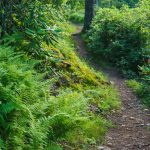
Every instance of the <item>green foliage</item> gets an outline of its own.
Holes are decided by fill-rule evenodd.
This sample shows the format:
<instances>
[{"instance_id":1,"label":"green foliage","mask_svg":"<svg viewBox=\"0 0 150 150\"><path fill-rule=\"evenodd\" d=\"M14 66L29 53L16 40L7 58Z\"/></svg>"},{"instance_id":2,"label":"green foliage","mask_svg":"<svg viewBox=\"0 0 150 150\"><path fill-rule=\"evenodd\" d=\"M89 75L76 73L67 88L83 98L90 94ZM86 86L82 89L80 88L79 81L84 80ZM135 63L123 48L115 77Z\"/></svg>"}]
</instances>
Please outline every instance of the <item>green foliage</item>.
<instances>
[{"instance_id":1,"label":"green foliage","mask_svg":"<svg viewBox=\"0 0 150 150\"><path fill-rule=\"evenodd\" d=\"M13 31L11 37L10 35L5 38L4 41L18 48L18 50L22 50L31 55L35 57L40 56L38 57L43 57L44 55L48 55L46 50L42 47L42 43L44 42L48 45L53 44L53 42L56 42L56 37L59 31L59 30L52 21L52 20L47 19L50 18L54 13L55 12L52 13L51 7L47 5L43 5L43 3L39 1L34 1L30 2L23 1L23 2L15 6L15 11L17 11L12 14L12 16L11 20L13 21L12 29Z\"/></svg>"},{"instance_id":2,"label":"green foliage","mask_svg":"<svg viewBox=\"0 0 150 150\"><path fill-rule=\"evenodd\" d=\"M16 50L6 46L0 47L0 97L1 101L0 106L0 136L1 134L0 146L4 149L10 148L13 149L58 149L70 147L83 148L82 145L88 145L102 139L108 129L112 124L105 119L105 115L112 111L114 109L118 109L119 105L118 96L113 88L109 84L103 75L89 69L90 68L75 55L73 43L72 43L70 38L66 37L61 40L61 43L56 45L55 54L57 50L57 57L64 62L54 62L51 56L47 67L51 67L54 72L49 71L43 74L38 73L34 68L39 64L39 61L33 59L23 53L14 52ZM51 76L47 80L43 80L47 75ZM65 64L71 64L70 68L66 67Z\"/></svg>"},{"instance_id":3,"label":"green foliage","mask_svg":"<svg viewBox=\"0 0 150 150\"><path fill-rule=\"evenodd\" d=\"M84 12L83 11L79 11L77 12L71 13L71 15L69 15L69 20L74 23L80 23L80 24L84 22Z\"/></svg>"},{"instance_id":4,"label":"green foliage","mask_svg":"<svg viewBox=\"0 0 150 150\"><path fill-rule=\"evenodd\" d=\"M140 90L142 87L142 83L140 83L135 80L128 80L126 81L128 86L132 88L135 92Z\"/></svg>"},{"instance_id":5,"label":"green foliage","mask_svg":"<svg viewBox=\"0 0 150 150\"><path fill-rule=\"evenodd\" d=\"M34 147L43 147L45 142L45 132L42 128L38 129L38 123L37 121L35 125L34 123L35 119L30 107L35 103L39 101L44 101L46 96L44 90L41 80L36 74L33 69L35 62L31 62L33 61L22 56L16 55L11 48L0 47L0 66L1 70L0 77L0 97L1 101L0 108L1 108L0 115L0 129L1 127L0 133L3 139L7 139L5 142L5 147L7 147L13 149L19 149L19 147L25 148L31 147L31 149L33 145L37 145ZM37 131L39 132L40 136L34 137ZM29 144L30 145L26 144L25 140L29 142ZM36 128L37 126L37 130L33 130L33 128ZM42 141L39 144L38 141ZM43 126L46 125L47 124L43 124Z\"/></svg>"},{"instance_id":6,"label":"green foliage","mask_svg":"<svg viewBox=\"0 0 150 150\"><path fill-rule=\"evenodd\" d=\"M84 0L75 0L77 1L72 0L68 0L66 4L68 4L66 5L72 8L70 9L76 9L77 10L85 8L84 7L84 2L85 4Z\"/></svg>"},{"instance_id":7,"label":"green foliage","mask_svg":"<svg viewBox=\"0 0 150 150\"><path fill-rule=\"evenodd\" d=\"M45 43L48 45L53 45L57 42L57 38L61 36L59 33L61 31L58 27L60 22L65 22L65 16L61 17L61 13L68 12L76 9L81 8L81 4L83 10L83 0L78 1L66 0L46 0L42 1L36 0L28 0L30 1L22 0L21 1L15 0L16 1L10 0L10 2L6 2L3 0L0 3L0 19L1 17L0 26L0 38L6 36L6 37L3 42L10 44L14 46L19 50L25 51L27 53L35 57L42 58L46 56L44 55L49 55L47 49L44 49L42 44ZM74 19L78 21L83 21L83 16L79 15ZM61 10L60 7L64 8L64 10Z\"/></svg>"},{"instance_id":8,"label":"green foliage","mask_svg":"<svg viewBox=\"0 0 150 150\"><path fill-rule=\"evenodd\" d=\"M149 39L150 35L149 20L150 13L149 12L150 5L145 5L145 3L141 5L139 3L139 7L131 9L127 7L124 7L120 9L121 10L115 8L109 9L108 8L100 9L94 19L92 25L91 29L88 33L87 36L89 37L87 41L92 53L104 57L109 61L115 64L119 67L120 67L124 74L128 75L133 76L139 71L139 66L140 66L144 65L146 61L145 57L148 56L146 51L149 51Z\"/></svg>"},{"instance_id":9,"label":"green foliage","mask_svg":"<svg viewBox=\"0 0 150 150\"><path fill-rule=\"evenodd\" d=\"M143 77L143 80L146 81L147 84L150 84L150 65L149 64L141 67L140 66L141 73Z\"/></svg>"},{"instance_id":10,"label":"green foliage","mask_svg":"<svg viewBox=\"0 0 150 150\"><path fill-rule=\"evenodd\" d=\"M64 5L65 14L68 20L72 22L73 23L81 24L82 23L83 25L84 19L84 2L85 4L84 0L80 0L76 1L72 0L68 0L65 6Z\"/></svg>"},{"instance_id":11,"label":"green foliage","mask_svg":"<svg viewBox=\"0 0 150 150\"><path fill-rule=\"evenodd\" d=\"M136 77L140 78L141 84L134 80L128 81L128 86L132 88L137 94L144 104L148 107L150 107L150 91L149 87L150 83L150 67L149 63L150 53L150 26L149 28L150 20L149 21L150 13L150 0L141 0L136 6L135 8L130 8L126 6L119 9L115 8L101 8L97 13L93 21L91 28L88 32L86 36L86 41L92 54L94 54L96 58L97 56L107 59L110 63L115 64L122 71L125 76L131 78Z\"/></svg>"},{"instance_id":12,"label":"green foliage","mask_svg":"<svg viewBox=\"0 0 150 150\"><path fill-rule=\"evenodd\" d=\"M0 21L2 41L0 48L0 149L10 149L14 150L25 149L35 149L39 150L52 149L58 150L70 148L75 149L82 149L86 147L88 150L88 145L101 141L107 130L112 124L104 117L115 109L119 109L120 103L116 90L110 84L102 73L99 73L92 69L84 62L80 60L74 51L75 47L70 35L73 31L74 27L69 25L64 18L66 17L66 11L60 9L62 8L78 10L78 8L83 9L83 1L49 0L40 1L38 0L20 0L13 1L11 0L9 4L4 0L0 2L1 12L0 17L5 19Z\"/></svg>"},{"instance_id":13,"label":"green foliage","mask_svg":"<svg viewBox=\"0 0 150 150\"><path fill-rule=\"evenodd\" d=\"M145 84L141 82L142 83L135 81L137 80L128 80L127 83L128 86L133 89L134 92L138 95L141 100L143 104L149 108L150 106L150 89L148 84Z\"/></svg>"},{"instance_id":14,"label":"green foliage","mask_svg":"<svg viewBox=\"0 0 150 150\"><path fill-rule=\"evenodd\" d=\"M110 7L114 6L118 8L120 8L124 5L128 5L128 6L132 7L136 6L134 5L137 4L139 0L96 0L98 1L98 5L101 7L102 7L106 8L107 6L107 8Z\"/></svg>"}]
</instances>

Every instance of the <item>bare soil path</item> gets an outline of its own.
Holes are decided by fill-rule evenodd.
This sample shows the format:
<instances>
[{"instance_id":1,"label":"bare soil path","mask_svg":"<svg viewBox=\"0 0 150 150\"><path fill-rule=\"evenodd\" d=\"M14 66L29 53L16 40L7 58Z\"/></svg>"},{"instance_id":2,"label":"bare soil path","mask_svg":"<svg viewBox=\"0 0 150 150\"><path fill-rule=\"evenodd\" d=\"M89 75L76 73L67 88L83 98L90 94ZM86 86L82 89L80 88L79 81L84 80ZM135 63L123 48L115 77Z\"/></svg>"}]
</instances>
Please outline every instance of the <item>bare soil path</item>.
<instances>
[{"instance_id":1,"label":"bare soil path","mask_svg":"<svg viewBox=\"0 0 150 150\"><path fill-rule=\"evenodd\" d=\"M127 87L125 83L125 79L119 76L119 75L116 69L112 68L102 68L98 65L95 63L91 61L89 61L91 67L95 68L95 69L103 71L108 77L110 81L112 81L118 90L122 103L122 107L120 112L117 112L108 117L113 123L115 125L114 128L110 129L110 130L106 136L105 142L103 146L99 146L96 150L150 150L150 129L147 128L150 128L150 111L146 109L143 108L138 99L132 91L132 90ZM77 52L79 56L83 58L88 60L88 58L90 58L83 41L80 35L78 34L74 34L73 36L75 41L77 45Z\"/></svg>"}]
</instances>

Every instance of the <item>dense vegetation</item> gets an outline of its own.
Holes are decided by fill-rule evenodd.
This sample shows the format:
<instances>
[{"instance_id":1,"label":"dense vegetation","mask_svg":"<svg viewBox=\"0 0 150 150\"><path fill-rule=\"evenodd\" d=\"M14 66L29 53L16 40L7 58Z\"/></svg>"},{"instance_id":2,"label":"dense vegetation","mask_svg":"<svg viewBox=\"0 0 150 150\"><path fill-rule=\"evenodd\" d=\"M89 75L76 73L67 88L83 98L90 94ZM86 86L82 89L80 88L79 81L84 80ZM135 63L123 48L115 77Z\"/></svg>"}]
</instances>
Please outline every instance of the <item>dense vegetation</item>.
<instances>
[{"instance_id":1,"label":"dense vegetation","mask_svg":"<svg viewBox=\"0 0 150 150\"><path fill-rule=\"evenodd\" d=\"M98 55L105 58L110 62L116 65L123 73L127 77L134 78L138 78L142 79L144 84L141 88L140 92L141 97L144 97L144 101L149 107L150 103L149 87L150 75L150 66L149 62L150 54L150 26L149 28L150 20L150 0L141 0L137 5L137 7L133 8L129 8L127 5L119 9L115 8L116 7L110 8L100 8L97 13L93 21L91 28L87 34L87 42L89 47L91 51L94 55Z\"/></svg>"},{"instance_id":2,"label":"dense vegetation","mask_svg":"<svg viewBox=\"0 0 150 150\"><path fill-rule=\"evenodd\" d=\"M130 7L135 7L135 6L139 0L97 0L97 4L102 7L107 8L105 7L110 7L114 6L118 8L120 8L124 5L128 5Z\"/></svg>"},{"instance_id":3,"label":"dense vegetation","mask_svg":"<svg viewBox=\"0 0 150 150\"><path fill-rule=\"evenodd\" d=\"M95 11L99 9L99 7L104 8L108 8L115 7L119 9L123 6L126 5L130 7L131 8L135 7L139 0L94 0L95 6L96 7ZM70 21L77 24L80 24L84 22L84 0L81 0L73 2L76 3L77 7L73 8L75 7L71 7L70 11L69 12L69 16L68 16Z\"/></svg>"},{"instance_id":4,"label":"dense vegetation","mask_svg":"<svg viewBox=\"0 0 150 150\"><path fill-rule=\"evenodd\" d=\"M44 148L52 149L56 149L56 144L60 145L65 148L66 146L79 147L83 144L93 143L98 137L100 139L105 133L108 127L110 127L110 123L106 121L104 116L111 110L118 107L117 96L115 92L102 75L89 70L89 68L76 57L71 46L66 45L67 41L64 41L60 46L66 49L61 49L60 55L68 55L64 58L72 65L70 69L65 68L65 64L56 64L58 68L53 66L52 71L47 73L38 73L34 68L39 62L21 53L16 53L13 48L0 46L0 66L1 70L0 77L0 97L1 101L0 108L0 120L1 148L6 149L46 149ZM53 64L53 61L48 62Z\"/></svg>"},{"instance_id":5,"label":"dense vegetation","mask_svg":"<svg viewBox=\"0 0 150 150\"><path fill-rule=\"evenodd\" d=\"M88 149L89 146L94 147L97 142L101 142L107 130L112 124L105 118L113 110L119 108L119 104L118 95L115 89L102 73L98 73L92 69L84 62L79 59L74 51L75 47L70 35L74 30L74 26L71 26L67 21L68 16L67 12L73 11L72 7L78 8L79 4L73 3L75 1L58 1L52 0L48 1L30 0L13 0L8 3L5 1L1 1L0 4L1 11L0 16L1 17L0 24L1 41L0 52L0 149L22 150L23 149L43 150L48 149L52 150L71 149Z\"/></svg>"},{"instance_id":6,"label":"dense vegetation","mask_svg":"<svg viewBox=\"0 0 150 150\"><path fill-rule=\"evenodd\" d=\"M110 81L101 73L89 67L87 63L80 59L75 52L76 46L73 41L71 35L76 29L69 21L76 23L83 23L84 19L84 0L73 0L10 0L1 0L0 3L0 149L5 150L22 150L26 149L37 150L88 149L96 149L97 143L102 142L103 138L107 131L112 125L107 116L115 110L119 109L120 103L118 93ZM140 83L134 80L127 81L127 83L141 98L144 104L150 106L150 94L149 90L150 78L149 50L150 46L150 30L149 26L150 22L150 5L149 0L142 0L136 5L137 1L118 0L114 1L105 1L97 2L97 6L95 10L96 15L93 21L91 29L86 33L88 45L92 53L106 58L122 70L125 75L134 78L140 78ZM127 3L129 6L122 6ZM108 7L106 8L98 8L100 7Z\"/></svg>"}]
</instances>

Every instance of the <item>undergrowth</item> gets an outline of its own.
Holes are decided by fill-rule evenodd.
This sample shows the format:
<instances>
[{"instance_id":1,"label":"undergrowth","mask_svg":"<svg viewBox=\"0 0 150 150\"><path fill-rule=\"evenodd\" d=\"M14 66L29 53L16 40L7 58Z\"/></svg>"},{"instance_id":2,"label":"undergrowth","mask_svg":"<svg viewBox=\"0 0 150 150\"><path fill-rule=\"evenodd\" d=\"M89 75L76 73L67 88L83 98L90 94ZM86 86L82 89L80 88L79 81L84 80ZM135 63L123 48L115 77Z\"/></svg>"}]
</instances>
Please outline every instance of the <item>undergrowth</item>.
<instances>
[{"instance_id":1,"label":"undergrowth","mask_svg":"<svg viewBox=\"0 0 150 150\"><path fill-rule=\"evenodd\" d=\"M74 51L75 47L70 35L73 27L67 24L66 25L70 30L62 32L62 36L54 46L49 46L43 43L44 47L52 53L47 59L48 60L35 59L22 51L19 51L9 45L0 46L0 149L10 149L14 150L23 149L35 149L39 150L52 149L56 150L67 149L87 149L89 145L96 145L96 142L101 142L104 136L111 124L106 118L105 116L115 109L118 109L120 104L117 93L113 86L111 86L106 77L92 69L84 62L79 59Z\"/></svg>"},{"instance_id":2,"label":"undergrowth","mask_svg":"<svg viewBox=\"0 0 150 150\"><path fill-rule=\"evenodd\" d=\"M146 107L150 108L150 89L148 84L147 83L143 83L135 80L127 80L126 82L128 86L129 87L136 93L142 102L145 106Z\"/></svg>"},{"instance_id":3,"label":"undergrowth","mask_svg":"<svg viewBox=\"0 0 150 150\"><path fill-rule=\"evenodd\" d=\"M68 18L68 20L72 22L73 23L79 24L83 24L84 20L84 10L85 12L84 7L84 0L80 0L76 1L70 0L69 3L71 4L70 7L69 6L66 12L66 14Z\"/></svg>"},{"instance_id":4,"label":"undergrowth","mask_svg":"<svg viewBox=\"0 0 150 150\"><path fill-rule=\"evenodd\" d=\"M79 24L83 24L84 20L84 10L82 10L75 12L71 13L70 17L69 15L69 20L74 23Z\"/></svg>"}]
</instances>

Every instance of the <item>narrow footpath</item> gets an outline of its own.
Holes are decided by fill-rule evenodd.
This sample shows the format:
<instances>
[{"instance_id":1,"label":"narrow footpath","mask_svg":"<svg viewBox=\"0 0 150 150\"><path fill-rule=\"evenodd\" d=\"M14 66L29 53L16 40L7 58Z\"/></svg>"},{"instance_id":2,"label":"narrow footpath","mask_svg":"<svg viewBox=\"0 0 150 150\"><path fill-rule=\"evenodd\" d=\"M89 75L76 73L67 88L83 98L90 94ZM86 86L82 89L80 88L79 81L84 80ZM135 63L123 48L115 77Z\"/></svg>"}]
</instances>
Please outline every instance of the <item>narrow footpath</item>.
<instances>
[{"instance_id":1,"label":"narrow footpath","mask_svg":"<svg viewBox=\"0 0 150 150\"><path fill-rule=\"evenodd\" d=\"M126 86L125 81L114 68L102 68L95 63L91 61L89 61L90 65L97 70L103 71L108 77L110 81L114 83L114 84L118 90L122 103L121 111L113 114L109 116L109 119L113 122L114 126L114 128L110 129L106 137L104 145L99 146L96 150L150 150L150 112L148 109L144 109L140 103L139 99L134 94L131 89L130 89ZM85 59L89 60L88 58L90 58L88 52L87 52L83 41L79 34L74 34L73 37L77 45L77 52L79 56Z\"/></svg>"}]
</instances>

